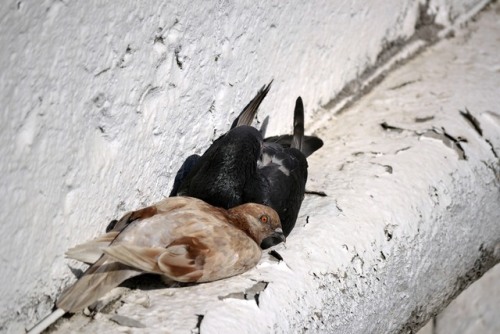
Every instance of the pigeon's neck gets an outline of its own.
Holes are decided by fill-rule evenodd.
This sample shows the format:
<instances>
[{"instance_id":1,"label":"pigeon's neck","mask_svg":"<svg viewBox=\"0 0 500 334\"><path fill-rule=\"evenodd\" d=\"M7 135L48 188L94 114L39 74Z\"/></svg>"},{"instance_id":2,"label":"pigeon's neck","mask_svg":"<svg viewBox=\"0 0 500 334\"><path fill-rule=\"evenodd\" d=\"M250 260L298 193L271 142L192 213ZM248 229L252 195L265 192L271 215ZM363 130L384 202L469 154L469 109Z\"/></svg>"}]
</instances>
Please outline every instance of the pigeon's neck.
<instances>
[{"instance_id":1,"label":"pigeon's neck","mask_svg":"<svg viewBox=\"0 0 500 334\"><path fill-rule=\"evenodd\" d=\"M251 231L248 220L249 218L246 213L241 212L238 210L229 210L228 213L229 218L228 220L230 224L242 231L250 238L256 242L258 244L260 243L259 242L256 237Z\"/></svg>"},{"instance_id":2,"label":"pigeon's neck","mask_svg":"<svg viewBox=\"0 0 500 334\"><path fill-rule=\"evenodd\" d=\"M255 203L267 205L269 204L268 196L270 192L269 182L262 174L255 170L255 173L249 177L246 178L245 182L243 203Z\"/></svg>"}]
</instances>

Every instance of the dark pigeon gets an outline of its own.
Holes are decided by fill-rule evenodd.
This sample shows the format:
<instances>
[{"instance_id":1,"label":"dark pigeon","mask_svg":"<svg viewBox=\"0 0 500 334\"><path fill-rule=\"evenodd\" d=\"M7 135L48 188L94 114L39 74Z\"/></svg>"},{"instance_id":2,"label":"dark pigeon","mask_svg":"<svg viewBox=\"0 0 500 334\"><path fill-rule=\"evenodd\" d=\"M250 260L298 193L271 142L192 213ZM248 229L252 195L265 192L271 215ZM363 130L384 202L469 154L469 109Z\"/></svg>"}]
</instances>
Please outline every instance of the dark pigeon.
<instances>
[{"instance_id":1,"label":"dark pigeon","mask_svg":"<svg viewBox=\"0 0 500 334\"><path fill-rule=\"evenodd\" d=\"M256 129L247 125L236 126L227 133L216 140L196 163L179 187L178 195L196 197L216 206L230 208L243 203L253 202L267 205L278 211L285 235L289 234L294 227L304 195L307 176L307 163L306 156L301 150L308 140L304 140L304 113L302 100L299 96L296 103L294 118L294 136L284 136L282 141L274 137L264 140L260 132ZM317 139L321 145L317 144L313 147L321 147L323 141Z\"/></svg>"},{"instance_id":2,"label":"dark pigeon","mask_svg":"<svg viewBox=\"0 0 500 334\"><path fill-rule=\"evenodd\" d=\"M267 86L265 85L261 88L254 98L244 107L242 111L238 116L233 122L230 129L234 129L236 127L244 125L250 126L251 125L260 105L266 96L270 88L273 81L271 81ZM178 192L179 188L183 181L189 173L199 159L201 155L193 154L188 157L184 162L176 174L173 187L169 196L170 197L176 196ZM267 124L267 118L264 123L263 129L264 131Z\"/></svg>"}]
</instances>

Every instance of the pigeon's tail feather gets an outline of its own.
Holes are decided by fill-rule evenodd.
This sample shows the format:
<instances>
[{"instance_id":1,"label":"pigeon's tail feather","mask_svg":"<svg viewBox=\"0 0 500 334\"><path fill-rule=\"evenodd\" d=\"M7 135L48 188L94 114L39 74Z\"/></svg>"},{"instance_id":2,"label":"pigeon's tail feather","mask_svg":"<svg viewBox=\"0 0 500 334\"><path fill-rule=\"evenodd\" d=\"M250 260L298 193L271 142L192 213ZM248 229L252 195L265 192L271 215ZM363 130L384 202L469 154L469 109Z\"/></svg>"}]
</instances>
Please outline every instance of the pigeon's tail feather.
<instances>
[{"instance_id":1,"label":"pigeon's tail feather","mask_svg":"<svg viewBox=\"0 0 500 334\"><path fill-rule=\"evenodd\" d=\"M257 94L247 105L240 114L234 121L230 129L232 129L238 126L245 125L250 126L255 116L260 105L266 96L268 92L271 87L273 80L266 86L265 85L261 88Z\"/></svg>"},{"instance_id":2,"label":"pigeon's tail feather","mask_svg":"<svg viewBox=\"0 0 500 334\"><path fill-rule=\"evenodd\" d=\"M104 255L101 259L88 268L84 275L74 284L69 289L65 290L56 303L57 307L71 313L75 313L92 304L112 289L120 284L127 279L141 274L141 272L134 270L127 266L111 260L108 256Z\"/></svg>"},{"instance_id":3,"label":"pigeon's tail feather","mask_svg":"<svg viewBox=\"0 0 500 334\"><path fill-rule=\"evenodd\" d=\"M304 138L304 108L302 100L300 96L296 99L296 103L294 113L294 124L293 139L291 145L292 148L295 148L301 151Z\"/></svg>"}]
</instances>

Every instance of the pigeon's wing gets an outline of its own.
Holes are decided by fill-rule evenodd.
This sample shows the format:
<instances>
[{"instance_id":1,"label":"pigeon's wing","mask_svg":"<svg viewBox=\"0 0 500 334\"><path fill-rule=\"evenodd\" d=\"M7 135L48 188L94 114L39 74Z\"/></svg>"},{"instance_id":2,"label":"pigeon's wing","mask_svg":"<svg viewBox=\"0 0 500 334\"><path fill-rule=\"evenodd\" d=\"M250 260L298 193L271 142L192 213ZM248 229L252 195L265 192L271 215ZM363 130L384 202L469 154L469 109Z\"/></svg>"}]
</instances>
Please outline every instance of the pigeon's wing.
<instances>
[{"instance_id":1,"label":"pigeon's wing","mask_svg":"<svg viewBox=\"0 0 500 334\"><path fill-rule=\"evenodd\" d=\"M307 180L307 161L303 154L295 148L285 148L277 144L265 143L262 156L258 164L259 172L261 176L267 183L266 191L263 196L263 203L278 211L285 236L289 234L293 228L304 196L306 180Z\"/></svg>"},{"instance_id":2,"label":"pigeon's wing","mask_svg":"<svg viewBox=\"0 0 500 334\"><path fill-rule=\"evenodd\" d=\"M108 246L115 238L120 233L116 231L112 231L96 238L88 242L81 244L69 249L64 255L69 258L86 263L90 264L96 262L102 255L102 249Z\"/></svg>"},{"instance_id":3,"label":"pigeon's wing","mask_svg":"<svg viewBox=\"0 0 500 334\"><path fill-rule=\"evenodd\" d=\"M255 116L260 105L266 96L270 88L273 81L271 81L267 86L265 85L261 88L257 94L247 105L240 114L233 122L231 128L232 129L238 126L245 125L250 126Z\"/></svg>"},{"instance_id":4,"label":"pigeon's wing","mask_svg":"<svg viewBox=\"0 0 500 334\"><path fill-rule=\"evenodd\" d=\"M210 168L211 161L214 156L221 146L224 146L225 138L227 134L225 134L216 139L190 169L189 173L185 176L180 184L176 190L176 196L186 196L199 197L192 193L191 189L198 186L196 180L199 175L203 175L203 170Z\"/></svg>"},{"instance_id":5,"label":"pigeon's wing","mask_svg":"<svg viewBox=\"0 0 500 334\"><path fill-rule=\"evenodd\" d=\"M151 217L155 215L160 212L166 212L173 209L178 209L192 203L184 198L176 197L173 198L167 198L153 205L137 210L128 212L121 217L119 221L113 221L107 226L106 232L120 232L122 231L133 222L137 220L143 220Z\"/></svg>"},{"instance_id":6,"label":"pigeon's wing","mask_svg":"<svg viewBox=\"0 0 500 334\"><path fill-rule=\"evenodd\" d=\"M203 275L205 260L211 251L210 247L197 238L187 236L176 240L168 246L163 254L159 257L158 262L160 268L165 275L182 282L194 282L200 279Z\"/></svg>"},{"instance_id":7,"label":"pigeon's wing","mask_svg":"<svg viewBox=\"0 0 500 334\"><path fill-rule=\"evenodd\" d=\"M127 279L142 273L122 264L112 261L106 256L102 256L98 261L88 268L82 277L70 287L64 291L57 301L57 307L71 313L75 313L92 304L112 289L120 284Z\"/></svg>"},{"instance_id":8,"label":"pigeon's wing","mask_svg":"<svg viewBox=\"0 0 500 334\"><path fill-rule=\"evenodd\" d=\"M127 244L121 243L122 244L113 245L107 248L103 249L103 252L112 258L116 261L139 270L146 272L160 274L157 263L157 258L163 253L165 249L160 247L144 247L131 244Z\"/></svg>"},{"instance_id":9,"label":"pigeon's wing","mask_svg":"<svg viewBox=\"0 0 500 334\"><path fill-rule=\"evenodd\" d=\"M307 136L307 135L303 137L303 141L302 145L301 150L305 157L308 157L323 146L323 141L319 138L315 136ZM290 148L293 140L293 135L281 135L277 136L273 136L265 138L263 142L280 144L282 146L286 148Z\"/></svg>"},{"instance_id":10,"label":"pigeon's wing","mask_svg":"<svg viewBox=\"0 0 500 334\"><path fill-rule=\"evenodd\" d=\"M142 271L151 273L162 274L176 281L183 282L195 282L202 277L205 258L211 250L197 238L186 236L173 241L170 245L165 248L157 247L143 247L126 244L120 244L106 248L104 251L107 255L119 262Z\"/></svg>"},{"instance_id":11,"label":"pigeon's wing","mask_svg":"<svg viewBox=\"0 0 500 334\"><path fill-rule=\"evenodd\" d=\"M176 174L173 186L170 194L169 197L177 196L180 186L189 173L193 168L202 156L195 154L193 154L186 159Z\"/></svg>"}]
</instances>

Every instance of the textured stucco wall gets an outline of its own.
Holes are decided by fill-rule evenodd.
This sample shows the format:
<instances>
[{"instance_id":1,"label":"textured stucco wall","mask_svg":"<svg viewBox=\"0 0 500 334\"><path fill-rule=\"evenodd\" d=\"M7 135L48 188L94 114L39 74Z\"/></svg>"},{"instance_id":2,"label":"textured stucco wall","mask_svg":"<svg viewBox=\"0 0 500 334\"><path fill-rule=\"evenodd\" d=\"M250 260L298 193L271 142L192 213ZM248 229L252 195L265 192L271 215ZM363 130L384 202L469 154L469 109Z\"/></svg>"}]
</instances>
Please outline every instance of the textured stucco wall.
<instances>
[{"instance_id":1,"label":"textured stucco wall","mask_svg":"<svg viewBox=\"0 0 500 334\"><path fill-rule=\"evenodd\" d=\"M498 314L500 307L500 275L500 264L498 264L488 271L485 275L475 282L450 303L451 304L417 333L420 334L446 334L450 333L471 334L481 333L482 334L496 334L500 332L500 321Z\"/></svg>"},{"instance_id":2,"label":"textured stucco wall","mask_svg":"<svg viewBox=\"0 0 500 334\"><path fill-rule=\"evenodd\" d=\"M269 133L290 131L294 99L300 94L305 99L309 122L324 112L321 106L332 100L345 84L376 63L377 57L392 41L408 39L413 34L420 14L419 6L425 4L445 24L481 1L439 1L393 0L372 2L333 1L285 3L279 2L204 2L165 1L135 2L5 1L0 9L0 100L2 107L0 127L0 162L3 222L0 226L2 270L0 289L0 330L18 331L47 313L59 292L73 277L63 254L68 247L99 234L109 221L125 211L157 200L168 194L176 170L187 155L201 152L228 127L234 116L263 84L274 78L273 89L263 105L260 119L271 114Z\"/></svg>"},{"instance_id":3,"label":"textured stucco wall","mask_svg":"<svg viewBox=\"0 0 500 334\"><path fill-rule=\"evenodd\" d=\"M498 316L500 309L500 265L497 265L486 273L481 279L477 281L455 299L443 312L439 314L435 322L435 334L457 333L470 334L478 333L487 334L494 334L500 332L500 320Z\"/></svg>"}]
</instances>

